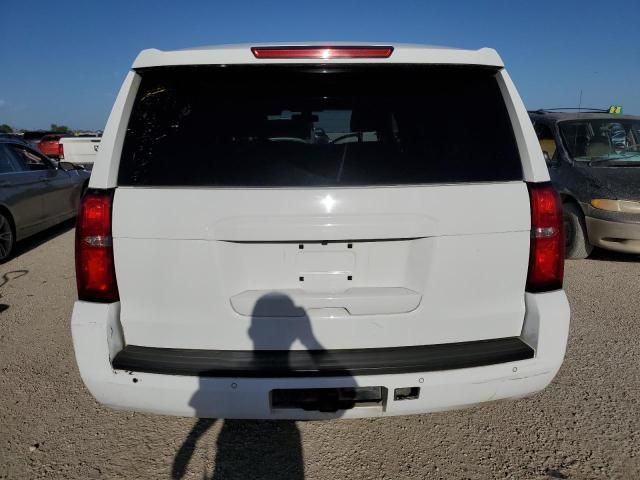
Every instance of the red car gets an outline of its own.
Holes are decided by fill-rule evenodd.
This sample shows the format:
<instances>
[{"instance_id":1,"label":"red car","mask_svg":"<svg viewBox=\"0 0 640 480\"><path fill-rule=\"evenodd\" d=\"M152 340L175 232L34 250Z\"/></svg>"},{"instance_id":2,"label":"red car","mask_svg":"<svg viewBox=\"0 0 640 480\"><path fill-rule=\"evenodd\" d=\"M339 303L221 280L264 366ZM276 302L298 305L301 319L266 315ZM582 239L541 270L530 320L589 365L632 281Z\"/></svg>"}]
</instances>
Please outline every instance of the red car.
<instances>
[{"instance_id":1,"label":"red car","mask_svg":"<svg viewBox=\"0 0 640 480\"><path fill-rule=\"evenodd\" d=\"M44 154L49 157L54 158L58 158L63 156L62 147L59 143L60 138L69 136L65 134L48 134L43 136L40 140L38 144L38 149Z\"/></svg>"}]
</instances>

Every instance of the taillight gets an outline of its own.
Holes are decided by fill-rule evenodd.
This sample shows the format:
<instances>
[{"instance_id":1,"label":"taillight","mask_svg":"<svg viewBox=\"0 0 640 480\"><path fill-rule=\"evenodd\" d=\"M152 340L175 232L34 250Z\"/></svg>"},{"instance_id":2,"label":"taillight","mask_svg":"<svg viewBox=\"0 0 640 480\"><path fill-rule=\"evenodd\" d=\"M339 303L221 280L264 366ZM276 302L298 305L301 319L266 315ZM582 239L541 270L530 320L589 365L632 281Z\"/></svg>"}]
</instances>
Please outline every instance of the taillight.
<instances>
[{"instance_id":1,"label":"taillight","mask_svg":"<svg viewBox=\"0 0 640 480\"><path fill-rule=\"evenodd\" d=\"M289 58L300 59L324 59L347 58L389 58L393 51L393 47L389 46L364 46L360 47L352 46L275 46L271 47L252 47L251 50L256 58L267 59Z\"/></svg>"},{"instance_id":2,"label":"taillight","mask_svg":"<svg viewBox=\"0 0 640 480\"><path fill-rule=\"evenodd\" d=\"M561 289L563 284L564 262L564 249L565 245L563 227L562 206L560 197L550 183L529 183L528 187L531 207L531 240L529 265L526 290L530 292L542 292Z\"/></svg>"},{"instance_id":3,"label":"taillight","mask_svg":"<svg viewBox=\"0 0 640 480\"><path fill-rule=\"evenodd\" d=\"M58 143L58 155L59 159L63 159L64 157L64 147L62 143Z\"/></svg>"},{"instance_id":4,"label":"taillight","mask_svg":"<svg viewBox=\"0 0 640 480\"><path fill-rule=\"evenodd\" d=\"M109 303L120 300L115 275L111 227L112 215L113 190L89 190L82 198L77 220L76 235L76 271L78 294L79 300Z\"/></svg>"}]
</instances>

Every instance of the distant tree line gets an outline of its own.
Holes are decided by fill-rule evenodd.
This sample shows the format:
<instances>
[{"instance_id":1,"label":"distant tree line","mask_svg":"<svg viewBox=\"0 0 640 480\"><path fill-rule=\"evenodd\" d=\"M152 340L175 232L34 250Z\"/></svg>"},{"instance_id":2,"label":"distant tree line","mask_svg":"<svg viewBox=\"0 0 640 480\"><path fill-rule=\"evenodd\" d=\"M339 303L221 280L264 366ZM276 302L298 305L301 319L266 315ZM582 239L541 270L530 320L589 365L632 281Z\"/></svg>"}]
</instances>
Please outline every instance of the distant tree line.
<instances>
[{"instance_id":1,"label":"distant tree line","mask_svg":"<svg viewBox=\"0 0 640 480\"><path fill-rule=\"evenodd\" d=\"M51 124L50 127L50 131L58 133L68 133L71 131L70 130L67 126L63 125Z\"/></svg>"},{"instance_id":2,"label":"distant tree line","mask_svg":"<svg viewBox=\"0 0 640 480\"><path fill-rule=\"evenodd\" d=\"M71 131L68 126L64 125L59 125L54 123L50 125L49 131L59 133L70 133ZM0 124L0 133L11 133L16 132L19 130L14 130L10 125L6 124ZM20 131L24 131L22 128Z\"/></svg>"}]
</instances>

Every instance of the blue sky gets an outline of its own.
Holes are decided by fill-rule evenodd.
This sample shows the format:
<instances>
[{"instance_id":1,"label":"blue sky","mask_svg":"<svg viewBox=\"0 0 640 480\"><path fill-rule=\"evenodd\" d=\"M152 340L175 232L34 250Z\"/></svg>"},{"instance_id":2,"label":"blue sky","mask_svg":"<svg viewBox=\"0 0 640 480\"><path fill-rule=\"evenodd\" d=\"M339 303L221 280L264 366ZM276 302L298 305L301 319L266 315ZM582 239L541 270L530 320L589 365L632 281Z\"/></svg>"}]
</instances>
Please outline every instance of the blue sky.
<instances>
[{"instance_id":1,"label":"blue sky","mask_svg":"<svg viewBox=\"0 0 640 480\"><path fill-rule=\"evenodd\" d=\"M323 1L259 2L227 1L62 1L6 2L0 20L0 122L21 128L45 128L52 123L65 124L73 128L103 128L123 77L139 50L150 47L170 49L219 43L316 40L411 42L471 48L489 46L498 49L528 108L577 105L581 88L584 106L607 107L611 104L622 104L626 113L640 114L640 6L637 1L620 0L610 4L599 1L540 0L466 1Z\"/></svg>"}]
</instances>

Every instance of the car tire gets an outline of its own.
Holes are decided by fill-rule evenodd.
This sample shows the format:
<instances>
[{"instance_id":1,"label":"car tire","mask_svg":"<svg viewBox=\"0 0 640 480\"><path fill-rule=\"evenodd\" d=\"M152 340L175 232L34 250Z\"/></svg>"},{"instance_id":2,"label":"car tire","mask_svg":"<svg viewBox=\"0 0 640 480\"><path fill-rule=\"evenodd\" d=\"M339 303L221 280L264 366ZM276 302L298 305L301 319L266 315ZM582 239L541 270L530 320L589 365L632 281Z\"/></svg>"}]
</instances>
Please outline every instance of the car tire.
<instances>
[{"instance_id":1,"label":"car tire","mask_svg":"<svg viewBox=\"0 0 640 480\"><path fill-rule=\"evenodd\" d=\"M15 243L15 236L12 223L10 219L4 212L0 212L0 263L7 261L11 257Z\"/></svg>"},{"instance_id":2,"label":"car tire","mask_svg":"<svg viewBox=\"0 0 640 480\"><path fill-rule=\"evenodd\" d=\"M593 246L589 243L584 216L582 211L578 205L574 203L563 203L563 217L565 233L565 256L569 259L584 259L588 257L593 250Z\"/></svg>"}]
</instances>

